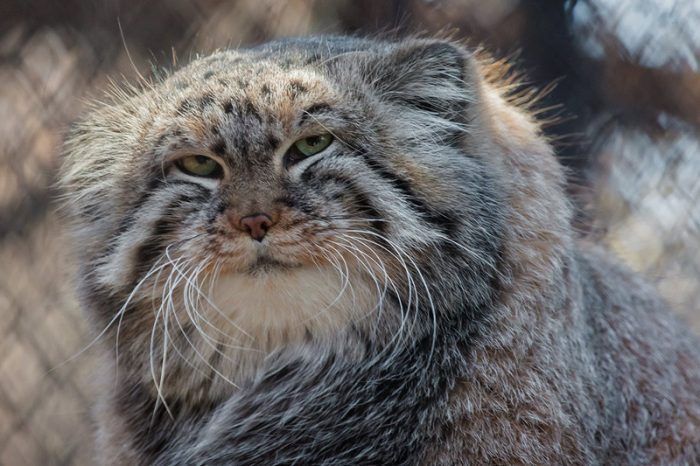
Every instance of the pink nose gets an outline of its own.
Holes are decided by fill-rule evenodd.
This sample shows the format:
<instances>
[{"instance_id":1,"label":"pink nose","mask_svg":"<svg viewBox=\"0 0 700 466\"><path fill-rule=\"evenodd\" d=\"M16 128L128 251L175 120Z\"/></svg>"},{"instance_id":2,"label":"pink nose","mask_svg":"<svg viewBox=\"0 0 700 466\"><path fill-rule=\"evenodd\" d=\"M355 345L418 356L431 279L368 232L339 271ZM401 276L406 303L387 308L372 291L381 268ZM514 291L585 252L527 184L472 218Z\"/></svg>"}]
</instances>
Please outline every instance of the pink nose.
<instances>
[{"instance_id":1,"label":"pink nose","mask_svg":"<svg viewBox=\"0 0 700 466\"><path fill-rule=\"evenodd\" d=\"M251 237L260 243L266 235L268 230L274 224L271 218L266 213L257 213L241 218L240 221L240 226L241 230L248 232Z\"/></svg>"}]
</instances>

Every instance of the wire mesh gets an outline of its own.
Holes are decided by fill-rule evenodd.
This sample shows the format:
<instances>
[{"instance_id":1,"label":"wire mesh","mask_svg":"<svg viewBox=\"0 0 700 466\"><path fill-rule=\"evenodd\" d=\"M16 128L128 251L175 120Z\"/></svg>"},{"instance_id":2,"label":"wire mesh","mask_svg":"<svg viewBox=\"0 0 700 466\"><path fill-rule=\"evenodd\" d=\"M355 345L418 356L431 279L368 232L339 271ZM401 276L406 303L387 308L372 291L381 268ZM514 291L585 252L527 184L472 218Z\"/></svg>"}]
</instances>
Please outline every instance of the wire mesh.
<instances>
[{"instance_id":1,"label":"wire mesh","mask_svg":"<svg viewBox=\"0 0 700 466\"><path fill-rule=\"evenodd\" d=\"M145 75L158 66L186 61L194 53L258 42L275 37L313 33L403 33L412 31L466 37L504 55L520 50L517 61L525 68L532 85L541 86L558 79L561 83L542 104L564 103L559 122L548 129L563 163L571 169L571 188L582 214L577 225L610 246L628 264L656 281L664 294L699 331L700 221L700 80L698 69L700 19L690 0L629 2L604 0L547 2L496 0L488 2L449 0L334 1L208 0L107 0L102 2L33 0L3 3L0 15L0 280L0 465L91 464L94 426L90 412L96 361L91 351L80 352L90 341L87 325L75 298L66 238L55 210L55 180L63 134L83 109L85 99L98 96L110 78L135 80L136 68ZM679 23L682 42L674 41L666 22L661 36L654 20ZM645 16L636 23L625 13Z\"/></svg>"}]
</instances>

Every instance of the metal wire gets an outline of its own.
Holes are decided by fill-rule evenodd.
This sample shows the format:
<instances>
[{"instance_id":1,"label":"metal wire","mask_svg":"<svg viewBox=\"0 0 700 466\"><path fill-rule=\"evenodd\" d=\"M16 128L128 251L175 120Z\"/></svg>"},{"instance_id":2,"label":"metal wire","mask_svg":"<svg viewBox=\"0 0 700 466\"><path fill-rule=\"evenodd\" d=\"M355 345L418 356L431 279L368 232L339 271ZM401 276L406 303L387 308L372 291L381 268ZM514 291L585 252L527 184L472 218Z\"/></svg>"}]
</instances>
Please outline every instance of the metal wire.
<instances>
[{"instance_id":1,"label":"metal wire","mask_svg":"<svg viewBox=\"0 0 700 466\"><path fill-rule=\"evenodd\" d=\"M456 38L469 37L505 55L521 47L520 61L536 87L563 77L561 84L543 104L565 103L562 121L548 130L554 139L575 141L557 146L563 162L571 169L572 189L581 212L588 212L582 227L611 247L629 265L647 275L696 329L700 329L700 146L700 80L697 67L698 49L690 32L700 30L699 20L683 8L683 50L669 59L653 60L664 48L676 46L672 38L661 39L652 19L640 22L654 42L651 48L644 40L644 31L632 28L641 51L635 55L635 41L625 40L630 20L609 21L612 2L602 0L563 2L488 1L348 0L327 1L215 0L108 0L101 2L35 0L8 2L0 19L0 356L0 465L92 464L94 424L90 412L97 362L91 350L66 363L89 342L87 321L76 300L66 239L56 210L54 185L64 132L80 114L86 98L97 97L110 78L136 80L135 68L145 75L160 67L187 60L193 53L257 42L278 36L314 33L450 32ZM651 15L673 22L673 13ZM680 3L645 0L644 5ZM630 5L615 12L635 11L634 1Z\"/></svg>"}]
</instances>

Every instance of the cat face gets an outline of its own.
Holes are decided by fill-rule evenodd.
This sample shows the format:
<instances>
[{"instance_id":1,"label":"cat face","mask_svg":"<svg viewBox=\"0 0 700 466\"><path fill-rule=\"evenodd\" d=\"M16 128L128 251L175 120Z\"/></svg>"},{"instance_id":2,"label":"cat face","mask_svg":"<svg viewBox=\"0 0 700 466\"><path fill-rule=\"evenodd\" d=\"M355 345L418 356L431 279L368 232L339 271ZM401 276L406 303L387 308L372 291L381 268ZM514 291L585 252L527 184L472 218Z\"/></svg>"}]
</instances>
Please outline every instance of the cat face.
<instances>
[{"instance_id":1,"label":"cat face","mask_svg":"<svg viewBox=\"0 0 700 466\"><path fill-rule=\"evenodd\" d=\"M477 85L470 73L470 59L466 51L445 42L417 40L396 44L348 39L308 39L274 43L247 51L219 53L196 61L161 82L134 93L118 95L118 103L99 109L73 133L64 178L77 212L77 235L83 245L92 296L100 287L127 301L137 287L164 290L155 302L171 301L172 307L211 305L239 326L287 334L293 326L308 334L310 320L321 313L335 330L370 314L377 316L388 300L405 312L406 303L431 302L424 318L435 321L431 286L441 278L458 290L466 272L477 277L493 264L499 218L496 189L480 157L468 152L470 131L477 128L469 105L475 105ZM213 327L225 326L221 316L210 318ZM175 284L186 289L180 298L173 298ZM121 308L105 310L108 318Z\"/></svg>"},{"instance_id":2,"label":"cat face","mask_svg":"<svg viewBox=\"0 0 700 466\"><path fill-rule=\"evenodd\" d=\"M207 71L213 84L199 85L176 102L175 115L167 127L157 129L153 137L157 141L150 168L143 167L145 172L160 168L164 189L178 183L182 192L195 197L191 210L176 207L179 218L172 220L185 228L173 228L182 234L165 240L183 240L189 235L202 235L192 240L195 251L206 259L215 258L227 272L258 275L326 263L343 249L336 234L339 229L372 229L386 222L374 206L366 186L359 185L354 177L358 168L358 144L366 145L355 136L362 109L358 102L345 102L337 84L312 68L284 69L273 61L260 60L224 55L220 72ZM164 87L180 85L179 75L175 75ZM201 103L201 94L212 98ZM200 73L187 69L185 74Z\"/></svg>"},{"instance_id":3,"label":"cat face","mask_svg":"<svg viewBox=\"0 0 700 466\"><path fill-rule=\"evenodd\" d=\"M421 95L394 95L399 90L385 90L361 77L362 67L352 66L352 60L367 59L368 51L350 52L326 65L279 62L288 54L255 51L241 54L224 53L196 63L168 79L156 93L169 98L159 104L143 139L145 144L128 161L138 166L137 185L148 186L149 197L139 209L153 212L148 242L134 251L132 262L143 271L173 242L190 242L191 252L204 260L220 262L227 271L254 274L279 269L315 266L358 246L348 235L364 235L368 246L379 238L418 245L431 241L431 234L444 234L459 212L449 210L459 194L449 155L459 143L460 115L443 115L439 112L462 112L468 96L463 92L453 95L454 101L421 101ZM458 52L443 49L436 66L453 66L455 85L461 77ZM429 76L401 77L405 79L428 80ZM401 93L422 85L411 82ZM424 49L424 60L432 59ZM448 91L434 86L436 93Z\"/></svg>"}]
</instances>

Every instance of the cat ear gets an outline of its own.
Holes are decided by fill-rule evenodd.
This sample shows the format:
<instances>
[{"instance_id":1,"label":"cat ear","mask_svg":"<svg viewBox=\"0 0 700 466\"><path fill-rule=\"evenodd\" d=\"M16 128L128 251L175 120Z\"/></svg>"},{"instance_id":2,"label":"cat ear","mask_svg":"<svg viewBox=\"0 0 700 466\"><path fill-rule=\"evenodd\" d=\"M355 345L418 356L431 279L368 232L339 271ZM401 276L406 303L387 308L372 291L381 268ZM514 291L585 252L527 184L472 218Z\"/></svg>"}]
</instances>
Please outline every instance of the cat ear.
<instances>
[{"instance_id":1,"label":"cat ear","mask_svg":"<svg viewBox=\"0 0 700 466\"><path fill-rule=\"evenodd\" d=\"M466 107L475 100L475 90L472 71L473 67L471 55L464 49L450 42L431 40L413 40L391 46L383 56L372 64L371 76L373 85L382 99L413 109L424 111L454 122L462 122L466 117Z\"/></svg>"}]
</instances>

